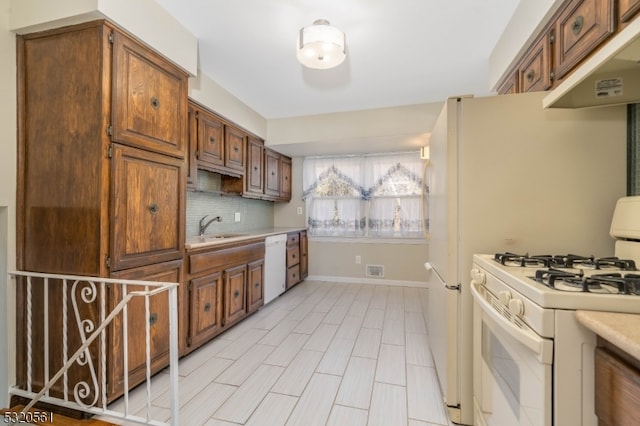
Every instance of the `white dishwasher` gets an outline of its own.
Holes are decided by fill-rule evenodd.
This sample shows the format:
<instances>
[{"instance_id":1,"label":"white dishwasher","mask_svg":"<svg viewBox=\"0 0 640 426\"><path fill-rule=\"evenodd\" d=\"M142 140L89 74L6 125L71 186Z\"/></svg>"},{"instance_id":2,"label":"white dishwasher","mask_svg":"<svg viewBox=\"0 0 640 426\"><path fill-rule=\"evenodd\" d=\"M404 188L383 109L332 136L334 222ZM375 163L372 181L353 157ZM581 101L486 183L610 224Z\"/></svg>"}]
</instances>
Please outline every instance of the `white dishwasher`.
<instances>
[{"instance_id":1,"label":"white dishwasher","mask_svg":"<svg viewBox=\"0 0 640 426\"><path fill-rule=\"evenodd\" d=\"M287 234L280 234L278 235L270 236L265 239L264 288L264 303L266 304L276 298L285 291L286 271L286 248Z\"/></svg>"}]
</instances>

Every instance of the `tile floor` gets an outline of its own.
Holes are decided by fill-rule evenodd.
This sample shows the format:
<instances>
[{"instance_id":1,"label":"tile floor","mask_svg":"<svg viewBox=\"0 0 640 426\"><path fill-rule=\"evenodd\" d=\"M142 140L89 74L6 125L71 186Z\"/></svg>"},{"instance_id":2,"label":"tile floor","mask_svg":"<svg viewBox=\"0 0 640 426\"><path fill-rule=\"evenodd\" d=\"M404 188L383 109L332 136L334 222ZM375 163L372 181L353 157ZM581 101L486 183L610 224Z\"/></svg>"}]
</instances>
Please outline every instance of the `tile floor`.
<instances>
[{"instance_id":1,"label":"tile floor","mask_svg":"<svg viewBox=\"0 0 640 426\"><path fill-rule=\"evenodd\" d=\"M347 425L351 426L366 425L450 425L442 401L430 352L424 314L428 290L418 288L305 281L269 304L253 315L180 361L179 365L180 425ZM154 418L169 417L168 375L165 370L152 379L152 410ZM144 410L146 389L139 387L130 396L130 411Z\"/></svg>"}]
</instances>

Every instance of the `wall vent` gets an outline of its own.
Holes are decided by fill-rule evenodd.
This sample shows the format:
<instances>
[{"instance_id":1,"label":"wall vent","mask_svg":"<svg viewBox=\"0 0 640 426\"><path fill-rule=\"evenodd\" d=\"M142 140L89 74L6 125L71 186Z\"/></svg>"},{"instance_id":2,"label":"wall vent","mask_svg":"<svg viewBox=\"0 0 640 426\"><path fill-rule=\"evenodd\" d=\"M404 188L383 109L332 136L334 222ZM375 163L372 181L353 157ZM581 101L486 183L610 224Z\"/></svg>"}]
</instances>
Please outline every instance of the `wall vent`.
<instances>
[{"instance_id":1,"label":"wall vent","mask_svg":"<svg viewBox=\"0 0 640 426\"><path fill-rule=\"evenodd\" d=\"M373 277L380 278L384 277L384 265L368 265L370 264L366 265L366 276L369 277Z\"/></svg>"}]
</instances>

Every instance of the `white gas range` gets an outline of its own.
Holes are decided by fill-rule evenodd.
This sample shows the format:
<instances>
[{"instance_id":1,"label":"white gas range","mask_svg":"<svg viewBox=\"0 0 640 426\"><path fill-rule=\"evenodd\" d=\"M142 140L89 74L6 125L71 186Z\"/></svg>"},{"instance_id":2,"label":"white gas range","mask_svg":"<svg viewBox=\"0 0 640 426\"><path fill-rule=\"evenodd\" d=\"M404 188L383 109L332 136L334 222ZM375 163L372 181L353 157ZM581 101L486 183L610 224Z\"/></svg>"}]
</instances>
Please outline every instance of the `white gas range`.
<instances>
[{"instance_id":1,"label":"white gas range","mask_svg":"<svg viewBox=\"0 0 640 426\"><path fill-rule=\"evenodd\" d=\"M634 313L640 314L640 234L640 197L626 197L618 200L610 232L617 239L614 257L602 258L577 255L496 253L492 255L474 255L471 276L471 288L474 299L474 420L476 425L597 425L594 409L593 357L596 340L594 335L575 320L575 310L589 310Z\"/></svg>"}]
</instances>

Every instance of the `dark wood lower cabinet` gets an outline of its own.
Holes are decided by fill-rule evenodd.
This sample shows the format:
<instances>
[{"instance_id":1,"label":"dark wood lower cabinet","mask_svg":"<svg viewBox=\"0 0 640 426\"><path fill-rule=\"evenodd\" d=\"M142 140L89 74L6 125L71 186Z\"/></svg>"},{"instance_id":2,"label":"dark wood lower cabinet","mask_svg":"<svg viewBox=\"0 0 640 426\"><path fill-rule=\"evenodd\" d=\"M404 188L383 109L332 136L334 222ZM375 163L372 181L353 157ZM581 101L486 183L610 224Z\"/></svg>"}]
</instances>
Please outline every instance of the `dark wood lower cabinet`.
<instances>
[{"instance_id":1,"label":"dark wood lower cabinet","mask_svg":"<svg viewBox=\"0 0 640 426\"><path fill-rule=\"evenodd\" d=\"M306 230L299 232L295 232L287 234L286 259L287 272L286 279L286 288L288 289L303 281L308 275L308 239Z\"/></svg>"},{"instance_id":2,"label":"dark wood lower cabinet","mask_svg":"<svg viewBox=\"0 0 640 426\"><path fill-rule=\"evenodd\" d=\"M126 353L127 358L129 375L128 381L130 386L134 386L146 380L146 356L147 324L149 331L150 354L151 358L150 363L151 374L158 372L169 364L169 347L170 343L169 334L169 292L163 292L156 295L149 297L147 302L145 297L133 297L127 306L126 312L127 322L127 341L126 348L123 332L123 314L116 317L109 333L108 344L110 355L108 359L107 372L108 394L115 397L123 394L125 371L124 361ZM145 266L112 274L112 278L161 282L172 282L179 283L182 275L182 260ZM121 285L115 285L109 288L109 304L110 312L122 299L123 293ZM152 289L146 289L142 286L126 286L127 293Z\"/></svg>"},{"instance_id":3,"label":"dark wood lower cabinet","mask_svg":"<svg viewBox=\"0 0 640 426\"><path fill-rule=\"evenodd\" d=\"M247 301L247 309L248 313L252 313L264 305L264 290L263 286L264 270L264 260L262 259L261 259L248 263Z\"/></svg>"},{"instance_id":4,"label":"dark wood lower cabinet","mask_svg":"<svg viewBox=\"0 0 640 426\"><path fill-rule=\"evenodd\" d=\"M193 279L189 281L189 304L188 317L190 326L187 345L191 346L198 346L207 341L219 333L222 328L222 287L222 272L215 272L198 278Z\"/></svg>"},{"instance_id":5,"label":"dark wood lower cabinet","mask_svg":"<svg viewBox=\"0 0 640 426\"><path fill-rule=\"evenodd\" d=\"M188 293L183 289L181 307L183 313L181 319L186 322L187 340L181 349L182 356L192 351L263 306L264 243L264 238L225 244L218 244L211 246L186 251Z\"/></svg>"},{"instance_id":6,"label":"dark wood lower cabinet","mask_svg":"<svg viewBox=\"0 0 640 426\"><path fill-rule=\"evenodd\" d=\"M229 326L241 319L247 314L246 288L247 278L247 264L241 264L224 270L225 299L224 304L224 325Z\"/></svg>"},{"instance_id":7,"label":"dark wood lower cabinet","mask_svg":"<svg viewBox=\"0 0 640 426\"><path fill-rule=\"evenodd\" d=\"M600 426L627 426L637 425L640 418L640 361L634 359L614 346L603 340L599 339L595 354L595 409Z\"/></svg>"}]
</instances>

